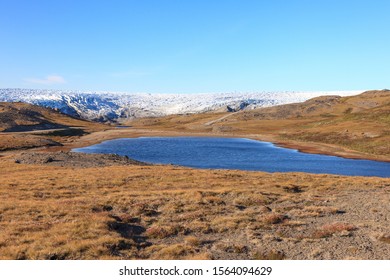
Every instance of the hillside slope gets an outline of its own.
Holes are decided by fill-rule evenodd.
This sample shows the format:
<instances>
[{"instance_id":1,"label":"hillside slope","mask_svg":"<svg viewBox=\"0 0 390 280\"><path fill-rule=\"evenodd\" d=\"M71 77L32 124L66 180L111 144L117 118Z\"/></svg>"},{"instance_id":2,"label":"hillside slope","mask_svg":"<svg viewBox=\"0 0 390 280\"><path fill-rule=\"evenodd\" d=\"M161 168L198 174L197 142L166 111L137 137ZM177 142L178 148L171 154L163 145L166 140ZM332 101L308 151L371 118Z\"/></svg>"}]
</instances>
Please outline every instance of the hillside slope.
<instances>
[{"instance_id":1,"label":"hillside slope","mask_svg":"<svg viewBox=\"0 0 390 280\"><path fill-rule=\"evenodd\" d=\"M304 102L277 106L266 108L259 108L249 112L243 112L241 115L241 119L278 119L295 118L317 116L322 116L324 117L350 115L356 113L363 113L368 112L372 109L376 108L384 111L388 110L390 99L390 90L383 90L381 91L368 91L359 95L347 97L335 96L322 96L310 99Z\"/></svg>"},{"instance_id":2,"label":"hillside slope","mask_svg":"<svg viewBox=\"0 0 390 280\"><path fill-rule=\"evenodd\" d=\"M359 95L346 97L334 96L326 96L314 98L304 102L232 113L224 113L168 116L163 118L150 118L132 121L130 124L138 128L171 131L209 133L220 135L243 136L283 143L295 143L295 145L284 145L287 146L296 147L303 143L306 147L310 143L334 145L369 155L390 157L390 90L368 91Z\"/></svg>"},{"instance_id":3,"label":"hillside slope","mask_svg":"<svg viewBox=\"0 0 390 280\"><path fill-rule=\"evenodd\" d=\"M9 132L23 131L64 128L74 126L90 126L91 122L75 118L61 113L55 110L34 105L18 102L14 103L0 102L0 131Z\"/></svg>"},{"instance_id":4,"label":"hillside slope","mask_svg":"<svg viewBox=\"0 0 390 280\"><path fill-rule=\"evenodd\" d=\"M31 148L45 146L61 145L63 141L73 137L82 135L91 132L103 129L104 125L71 117L51 109L29 104L18 102L14 103L0 102L0 151L12 149Z\"/></svg>"},{"instance_id":5,"label":"hillside slope","mask_svg":"<svg viewBox=\"0 0 390 280\"><path fill-rule=\"evenodd\" d=\"M354 97L316 98L298 105L284 106L284 108L273 108L277 113L268 113L268 118L280 119L278 115L286 115L287 119L304 120L307 122L279 133L280 138L304 141L319 142L344 146L362 152L378 155L390 155L390 91L386 90L382 91L370 91ZM237 120L244 120L248 118L249 113L244 113L237 116ZM253 117L249 117L253 120L257 120L255 111ZM258 110L263 113L264 111Z\"/></svg>"}]
</instances>

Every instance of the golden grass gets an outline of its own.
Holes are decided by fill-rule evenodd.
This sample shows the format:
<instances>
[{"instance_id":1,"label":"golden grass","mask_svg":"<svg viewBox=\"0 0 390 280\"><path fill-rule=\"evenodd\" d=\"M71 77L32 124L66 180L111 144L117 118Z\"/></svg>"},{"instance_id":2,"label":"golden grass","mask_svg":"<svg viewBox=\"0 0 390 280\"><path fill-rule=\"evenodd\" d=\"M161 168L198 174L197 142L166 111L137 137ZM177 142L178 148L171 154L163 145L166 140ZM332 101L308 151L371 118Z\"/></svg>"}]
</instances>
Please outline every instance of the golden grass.
<instances>
[{"instance_id":1,"label":"golden grass","mask_svg":"<svg viewBox=\"0 0 390 280\"><path fill-rule=\"evenodd\" d=\"M84 120L72 117L51 109L29 104L16 102L14 103L0 102L0 151L35 148L53 145L64 144L74 141L81 135L102 130L109 128L109 126L99 123ZM22 131L23 132L2 133L8 129L13 129ZM56 131L45 131L46 128L61 129Z\"/></svg>"},{"instance_id":2,"label":"golden grass","mask_svg":"<svg viewBox=\"0 0 390 280\"><path fill-rule=\"evenodd\" d=\"M103 129L105 125L76 118L75 118L52 109L30 104L18 102L0 102L0 131L11 128L20 128L20 126L29 127L33 128L42 124L48 124L66 127L84 127L92 129Z\"/></svg>"},{"instance_id":3,"label":"golden grass","mask_svg":"<svg viewBox=\"0 0 390 280\"><path fill-rule=\"evenodd\" d=\"M386 243L390 244L390 234L384 234L380 236L379 239L381 241L385 243Z\"/></svg>"},{"instance_id":4,"label":"golden grass","mask_svg":"<svg viewBox=\"0 0 390 280\"><path fill-rule=\"evenodd\" d=\"M351 224L347 223L336 222L334 223L324 225L318 229L312 234L313 238L323 238L330 237L336 233L349 232L357 229L357 227Z\"/></svg>"},{"instance_id":5,"label":"golden grass","mask_svg":"<svg viewBox=\"0 0 390 280\"><path fill-rule=\"evenodd\" d=\"M317 175L295 173L291 174L216 170L199 170L168 166L119 166L77 169L69 167L62 167L15 164L10 158L0 158L0 259L159 259L282 258L271 250L283 251L283 258L306 258L310 254L294 243L318 229L329 232L339 232L340 227L324 228L323 224L331 224L341 215L352 224L359 222L356 214L341 214L335 209L345 209L344 202L330 202L345 197L351 192L372 197L372 192L386 200L389 195L390 179ZM384 217L382 209L377 207L378 211L367 213L380 220ZM302 251L301 255L287 251L283 246L290 243L290 250L298 249ZM285 191L294 186L300 186L301 192ZM382 251L377 248L377 258L382 258ZM358 228L354 235L363 233Z\"/></svg>"},{"instance_id":6,"label":"golden grass","mask_svg":"<svg viewBox=\"0 0 390 280\"><path fill-rule=\"evenodd\" d=\"M282 260L285 258L285 254L284 253L279 251L272 250L268 252L264 252L258 251L260 252L255 252L253 256L253 259L258 260Z\"/></svg>"}]
</instances>

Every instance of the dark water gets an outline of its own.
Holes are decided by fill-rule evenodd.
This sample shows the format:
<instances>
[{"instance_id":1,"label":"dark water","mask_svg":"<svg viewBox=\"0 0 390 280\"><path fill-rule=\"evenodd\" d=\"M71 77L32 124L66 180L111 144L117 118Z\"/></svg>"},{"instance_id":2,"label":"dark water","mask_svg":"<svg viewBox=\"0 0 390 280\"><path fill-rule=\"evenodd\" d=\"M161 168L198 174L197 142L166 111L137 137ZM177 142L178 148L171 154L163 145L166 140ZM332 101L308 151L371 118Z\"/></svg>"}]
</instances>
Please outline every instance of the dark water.
<instances>
[{"instance_id":1,"label":"dark water","mask_svg":"<svg viewBox=\"0 0 390 280\"><path fill-rule=\"evenodd\" d=\"M121 155L125 155L137 160L152 163L172 164L199 168L252 170L272 172L301 172L349 175L390 177L390 163L362 160L345 159L340 157L302 153L295 150L278 147L272 143L240 138L219 138L197 137L143 137L139 138L125 138L107 141L99 144L73 150L77 152L96 153L113 153Z\"/></svg>"},{"instance_id":2,"label":"dark water","mask_svg":"<svg viewBox=\"0 0 390 280\"><path fill-rule=\"evenodd\" d=\"M118 129L129 128L132 126L121 125L117 125L116 128Z\"/></svg>"}]
</instances>

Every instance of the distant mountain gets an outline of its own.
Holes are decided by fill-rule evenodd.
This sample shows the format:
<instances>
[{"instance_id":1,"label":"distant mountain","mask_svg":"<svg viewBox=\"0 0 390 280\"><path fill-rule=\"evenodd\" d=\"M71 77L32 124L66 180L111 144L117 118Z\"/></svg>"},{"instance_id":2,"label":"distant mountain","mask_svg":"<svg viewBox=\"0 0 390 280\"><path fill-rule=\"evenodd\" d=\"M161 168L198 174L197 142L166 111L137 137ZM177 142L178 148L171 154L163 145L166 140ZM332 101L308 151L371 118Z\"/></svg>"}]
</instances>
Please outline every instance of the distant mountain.
<instances>
[{"instance_id":1,"label":"distant mountain","mask_svg":"<svg viewBox=\"0 0 390 280\"><path fill-rule=\"evenodd\" d=\"M63 113L91 120L105 121L106 120L115 120L123 118L134 118L150 116L162 116L172 114L179 114L196 113L219 110L226 111L238 111L298 102L302 102L315 97L325 95L334 95L347 96L359 94L362 91L298 92L249 92L243 93L239 92L227 93L195 94L147 94L139 93L135 94L110 92L90 92L22 89L0 89L0 102L14 102L19 101L56 109Z\"/></svg>"}]
</instances>

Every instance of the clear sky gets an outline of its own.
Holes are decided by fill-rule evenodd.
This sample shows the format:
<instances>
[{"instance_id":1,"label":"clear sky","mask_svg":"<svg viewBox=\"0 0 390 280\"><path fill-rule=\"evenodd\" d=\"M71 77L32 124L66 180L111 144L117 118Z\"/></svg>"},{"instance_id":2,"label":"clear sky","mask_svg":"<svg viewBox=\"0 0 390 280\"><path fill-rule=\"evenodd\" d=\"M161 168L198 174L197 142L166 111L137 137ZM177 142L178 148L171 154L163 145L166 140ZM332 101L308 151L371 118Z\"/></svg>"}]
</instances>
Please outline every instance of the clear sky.
<instances>
[{"instance_id":1,"label":"clear sky","mask_svg":"<svg viewBox=\"0 0 390 280\"><path fill-rule=\"evenodd\" d=\"M352 90L390 88L390 1L295 0L207 0L122 0L89 1L85 0L0 0L0 88L37 88L179 93L279 90Z\"/></svg>"}]
</instances>

